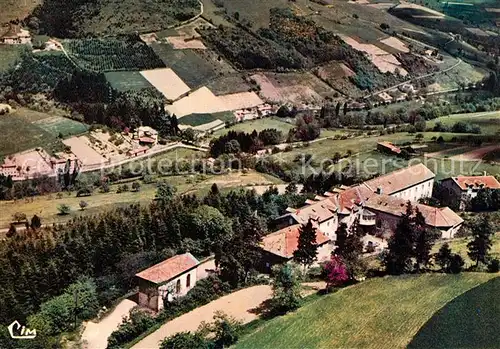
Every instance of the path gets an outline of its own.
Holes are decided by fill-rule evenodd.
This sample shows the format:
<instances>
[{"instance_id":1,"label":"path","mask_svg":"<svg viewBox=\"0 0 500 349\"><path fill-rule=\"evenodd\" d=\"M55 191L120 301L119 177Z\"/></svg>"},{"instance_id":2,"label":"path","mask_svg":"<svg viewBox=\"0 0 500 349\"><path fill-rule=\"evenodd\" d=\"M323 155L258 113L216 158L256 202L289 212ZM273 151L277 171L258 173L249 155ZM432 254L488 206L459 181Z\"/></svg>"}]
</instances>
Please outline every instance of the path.
<instances>
[{"instance_id":1,"label":"path","mask_svg":"<svg viewBox=\"0 0 500 349\"><path fill-rule=\"evenodd\" d=\"M422 79L436 75L445 73L455 68L460 65L463 61L459 58L456 58L458 62L451 67L448 68L443 70L431 73L416 77L401 83L399 83L388 88L371 93L363 97L364 99L368 99L374 96L375 95L391 90L418 80Z\"/></svg>"},{"instance_id":2,"label":"path","mask_svg":"<svg viewBox=\"0 0 500 349\"><path fill-rule=\"evenodd\" d=\"M97 323L91 321L84 323L85 329L82 336L83 349L105 349L107 346L107 340L111 333L118 329L119 326L122 322L123 316L128 316L131 309L138 304L130 300L126 299L118 304L112 312L99 322Z\"/></svg>"},{"instance_id":3,"label":"path","mask_svg":"<svg viewBox=\"0 0 500 349\"><path fill-rule=\"evenodd\" d=\"M224 311L227 314L245 323L258 319L258 315L252 310L257 308L265 301L271 298L272 294L272 288L268 285L260 285L244 289L230 294L172 320L165 324L156 331L146 337L133 346L132 349L155 349L159 348L159 344L163 339L179 332L188 331L196 331L202 321L209 322L213 321L213 315L218 310ZM307 295L313 293L317 290L325 287L325 283L308 283L303 285L308 287Z\"/></svg>"},{"instance_id":4,"label":"path","mask_svg":"<svg viewBox=\"0 0 500 349\"><path fill-rule=\"evenodd\" d=\"M451 160L468 161L474 161L481 160L485 155L489 153L500 149L500 145L496 144L487 146L477 148L471 151L454 156L450 157Z\"/></svg>"}]
</instances>

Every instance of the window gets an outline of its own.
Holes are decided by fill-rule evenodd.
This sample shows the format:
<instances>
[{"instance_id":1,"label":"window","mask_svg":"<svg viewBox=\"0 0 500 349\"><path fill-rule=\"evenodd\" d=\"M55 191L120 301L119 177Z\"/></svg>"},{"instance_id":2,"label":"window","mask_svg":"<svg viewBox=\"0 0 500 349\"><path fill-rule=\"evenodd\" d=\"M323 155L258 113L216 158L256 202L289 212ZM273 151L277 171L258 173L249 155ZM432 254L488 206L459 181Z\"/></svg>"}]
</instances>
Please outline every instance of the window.
<instances>
[{"instance_id":1,"label":"window","mask_svg":"<svg viewBox=\"0 0 500 349\"><path fill-rule=\"evenodd\" d=\"M181 282L180 280L181 279L177 280L176 287L176 293L180 293L181 291Z\"/></svg>"},{"instance_id":2,"label":"window","mask_svg":"<svg viewBox=\"0 0 500 349\"><path fill-rule=\"evenodd\" d=\"M188 274L186 280L186 288L190 288L191 280L190 281L191 277L191 276L192 275Z\"/></svg>"}]
</instances>

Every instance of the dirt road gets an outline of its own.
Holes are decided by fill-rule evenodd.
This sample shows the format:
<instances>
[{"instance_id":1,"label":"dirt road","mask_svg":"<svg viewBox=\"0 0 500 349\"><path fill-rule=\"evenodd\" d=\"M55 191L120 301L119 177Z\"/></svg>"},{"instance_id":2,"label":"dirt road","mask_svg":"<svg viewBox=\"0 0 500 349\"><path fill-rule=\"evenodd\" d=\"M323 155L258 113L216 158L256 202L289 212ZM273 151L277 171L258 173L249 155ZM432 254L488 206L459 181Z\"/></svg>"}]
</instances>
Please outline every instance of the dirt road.
<instances>
[{"instance_id":1,"label":"dirt road","mask_svg":"<svg viewBox=\"0 0 500 349\"><path fill-rule=\"evenodd\" d=\"M267 285L260 285L241 290L228 295L221 298L172 320L167 323L132 347L132 349L158 349L160 343L163 339L179 332L188 331L196 331L202 322L212 322L214 313L218 310L224 311L227 314L245 323L255 320L258 316L254 310L260 306L263 302L271 298L272 294L271 286ZM316 282L303 284L309 288L303 292L306 295L311 294L327 285L323 282Z\"/></svg>"},{"instance_id":2,"label":"dirt road","mask_svg":"<svg viewBox=\"0 0 500 349\"><path fill-rule=\"evenodd\" d=\"M107 346L107 340L111 333L117 329L121 323L124 316L128 316L131 309L138 304L130 300L126 299L117 305L115 309L102 320L97 323L89 321L85 325L85 329L82 335L83 349L105 349Z\"/></svg>"}]
</instances>

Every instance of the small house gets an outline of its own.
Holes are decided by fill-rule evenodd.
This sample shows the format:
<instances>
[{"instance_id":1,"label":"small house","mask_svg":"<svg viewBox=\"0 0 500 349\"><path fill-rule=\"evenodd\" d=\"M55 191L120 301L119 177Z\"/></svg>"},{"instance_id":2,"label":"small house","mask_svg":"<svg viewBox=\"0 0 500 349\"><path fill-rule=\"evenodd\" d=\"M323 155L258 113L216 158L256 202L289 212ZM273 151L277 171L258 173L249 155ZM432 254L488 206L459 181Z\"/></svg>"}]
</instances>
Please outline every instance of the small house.
<instances>
[{"instance_id":1,"label":"small house","mask_svg":"<svg viewBox=\"0 0 500 349\"><path fill-rule=\"evenodd\" d=\"M460 176L456 177L452 177L445 179L441 182L442 186L447 189L449 195L460 202L459 207L460 211L466 209L470 200L477 196L478 192L482 189L500 189L500 182L493 176Z\"/></svg>"},{"instance_id":2,"label":"small house","mask_svg":"<svg viewBox=\"0 0 500 349\"><path fill-rule=\"evenodd\" d=\"M138 302L140 306L146 307L159 312L164 306L164 301L171 301L176 298L184 296L197 282L197 268L200 263L193 255L189 253L175 256L153 266L135 275L139 290Z\"/></svg>"}]
</instances>

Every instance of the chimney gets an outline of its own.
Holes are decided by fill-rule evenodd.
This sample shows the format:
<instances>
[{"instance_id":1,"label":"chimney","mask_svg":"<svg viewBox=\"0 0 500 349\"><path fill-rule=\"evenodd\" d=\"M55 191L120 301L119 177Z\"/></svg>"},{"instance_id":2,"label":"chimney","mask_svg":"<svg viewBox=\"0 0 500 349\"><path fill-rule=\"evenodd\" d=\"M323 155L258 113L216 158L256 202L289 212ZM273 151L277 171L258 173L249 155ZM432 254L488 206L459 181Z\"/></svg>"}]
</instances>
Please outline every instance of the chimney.
<instances>
[{"instance_id":1,"label":"chimney","mask_svg":"<svg viewBox=\"0 0 500 349\"><path fill-rule=\"evenodd\" d=\"M376 192L377 194L382 195L383 193L383 189L381 187L377 187Z\"/></svg>"}]
</instances>

